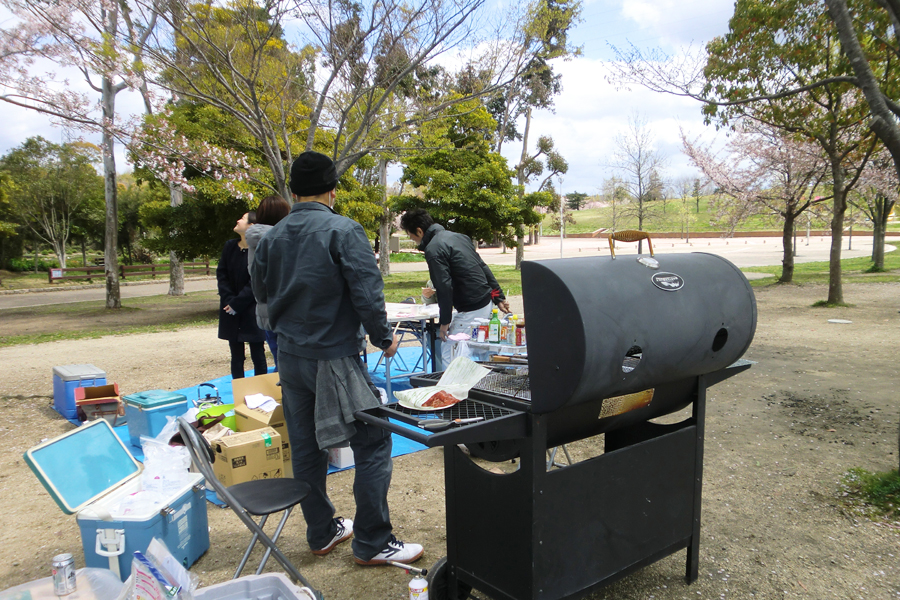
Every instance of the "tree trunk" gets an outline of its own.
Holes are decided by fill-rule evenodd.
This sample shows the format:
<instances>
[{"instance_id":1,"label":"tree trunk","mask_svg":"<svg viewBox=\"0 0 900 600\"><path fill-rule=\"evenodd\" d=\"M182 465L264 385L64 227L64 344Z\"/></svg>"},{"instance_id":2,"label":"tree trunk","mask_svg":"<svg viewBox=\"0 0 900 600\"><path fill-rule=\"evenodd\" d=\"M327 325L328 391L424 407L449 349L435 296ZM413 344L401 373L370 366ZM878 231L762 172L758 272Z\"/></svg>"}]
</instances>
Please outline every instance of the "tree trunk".
<instances>
[{"instance_id":1,"label":"tree trunk","mask_svg":"<svg viewBox=\"0 0 900 600\"><path fill-rule=\"evenodd\" d=\"M82 236L81 241L82 266L87 268L86 251L86 245L84 236Z\"/></svg>"},{"instance_id":2,"label":"tree trunk","mask_svg":"<svg viewBox=\"0 0 900 600\"><path fill-rule=\"evenodd\" d=\"M117 244L118 222L116 175L114 148L115 141L109 127L105 127L103 133L103 158L106 208L105 215L105 237L104 260L106 283L106 308L111 309L121 308L121 302L118 266ZM108 77L104 77L102 83L102 106L105 123L113 124L115 112L115 94L112 83Z\"/></svg>"},{"instance_id":3,"label":"tree trunk","mask_svg":"<svg viewBox=\"0 0 900 600\"><path fill-rule=\"evenodd\" d=\"M521 265L524 259L525 235L523 226L519 226L517 229L517 241L515 265L516 265L516 270L521 270Z\"/></svg>"},{"instance_id":4,"label":"tree trunk","mask_svg":"<svg viewBox=\"0 0 900 600\"><path fill-rule=\"evenodd\" d=\"M796 215L789 211L785 216L783 231L783 258L782 262L783 266L782 274L778 281L780 283L791 283L794 271L794 246L795 242L794 238L795 222Z\"/></svg>"},{"instance_id":5,"label":"tree trunk","mask_svg":"<svg viewBox=\"0 0 900 600\"><path fill-rule=\"evenodd\" d=\"M185 294L184 281L184 265L173 249L169 254L170 268L170 277L168 295L173 296L182 296ZM183 202L183 195L181 187L177 185L170 185L170 206L175 207L180 206Z\"/></svg>"},{"instance_id":6,"label":"tree trunk","mask_svg":"<svg viewBox=\"0 0 900 600\"><path fill-rule=\"evenodd\" d=\"M379 162L379 184L382 188L382 211L381 220L379 226L380 245L379 262L379 268L383 277L390 276L390 247L391 225L393 219L393 215L388 204L387 185L387 171L388 161L382 158Z\"/></svg>"},{"instance_id":7,"label":"tree trunk","mask_svg":"<svg viewBox=\"0 0 900 600\"><path fill-rule=\"evenodd\" d=\"M832 237L829 262L829 289L827 302L831 305L843 304L842 277L842 271L841 258L844 216L846 209L846 192L843 188L843 176L839 175L834 182L834 200L833 207L834 213L831 225L831 233Z\"/></svg>"},{"instance_id":8,"label":"tree trunk","mask_svg":"<svg viewBox=\"0 0 900 600\"><path fill-rule=\"evenodd\" d=\"M60 268L66 268L67 257L66 254L65 242L63 241L54 240L52 244L53 249L59 263Z\"/></svg>"}]
</instances>

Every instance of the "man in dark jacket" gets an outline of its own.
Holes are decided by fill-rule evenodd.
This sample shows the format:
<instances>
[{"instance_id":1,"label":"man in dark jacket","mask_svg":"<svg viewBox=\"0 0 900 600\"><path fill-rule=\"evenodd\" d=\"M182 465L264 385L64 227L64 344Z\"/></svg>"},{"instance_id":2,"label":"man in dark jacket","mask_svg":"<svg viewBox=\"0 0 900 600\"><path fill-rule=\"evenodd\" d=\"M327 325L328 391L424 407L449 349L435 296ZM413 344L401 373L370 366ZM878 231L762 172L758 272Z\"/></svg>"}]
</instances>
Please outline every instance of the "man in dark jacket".
<instances>
[{"instance_id":1,"label":"man in dark jacket","mask_svg":"<svg viewBox=\"0 0 900 600\"><path fill-rule=\"evenodd\" d=\"M454 346L447 341L449 335L470 330L476 318L491 318L492 302L503 312L509 312L509 306L495 277L475 250L472 239L465 235L445 230L441 225L435 223L427 211L418 209L405 213L401 219L401 227L425 254L432 283L435 290L440 310L440 337L443 342L441 351L443 367L448 368ZM455 316L451 313L454 307L457 312Z\"/></svg>"},{"instance_id":2,"label":"man in dark jacket","mask_svg":"<svg viewBox=\"0 0 900 600\"><path fill-rule=\"evenodd\" d=\"M285 417L291 446L294 477L311 485L311 492L301 505L307 524L307 540L314 554L324 555L356 533L352 544L355 562L366 565L386 564L387 560L410 562L422 557L422 545L402 543L393 536L387 501L392 469L390 433L353 419L353 412L380 404L380 398L359 358L359 331L362 324L372 343L393 357L398 345L387 321L382 278L362 226L332 211L338 177L333 162L323 154L305 151L292 164L290 186L296 202L289 213L260 240L251 268L252 289L258 301L267 303L270 324L278 337L279 365ZM354 521L334 517L336 511L326 493L327 449L349 440L355 462L354 493L357 509Z\"/></svg>"}]
</instances>

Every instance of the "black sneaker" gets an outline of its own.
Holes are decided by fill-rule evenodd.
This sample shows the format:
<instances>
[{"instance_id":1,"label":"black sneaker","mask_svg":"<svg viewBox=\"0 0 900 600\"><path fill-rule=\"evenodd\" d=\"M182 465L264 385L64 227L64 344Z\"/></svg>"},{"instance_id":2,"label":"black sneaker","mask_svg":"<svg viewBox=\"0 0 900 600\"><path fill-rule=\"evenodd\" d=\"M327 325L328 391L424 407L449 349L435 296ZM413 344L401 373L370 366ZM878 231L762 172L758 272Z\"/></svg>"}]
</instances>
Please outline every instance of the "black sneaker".
<instances>
[{"instance_id":1,"label":"black sneaker","mask_svg":"<svg viewBox=\"0 0 900 600\"><path fill-rule=\"evenodd\" d=\"M337 528L336 534L330 543L321 549L315 549L311 551L315 555L325 555L331 552L336 545L349 539L353 536L353 521L349 519L345 519L341 517L336 517L335 521Z\"/></svg>"},{"instance_id":2,"label":"black sneaker","mask_svg":"<svg viewBox=\"0 0 900 600\"><path fill-rule=\"evenodd\" d=\"M423 545L401 542L392 535L385 549L380 552L369 560L364 560L354 555L354 560L359 564L368 566L383 565L390 561L394 561L402 563L410 563L420 559L424 552Z\"/></svg>"}]
</instances>

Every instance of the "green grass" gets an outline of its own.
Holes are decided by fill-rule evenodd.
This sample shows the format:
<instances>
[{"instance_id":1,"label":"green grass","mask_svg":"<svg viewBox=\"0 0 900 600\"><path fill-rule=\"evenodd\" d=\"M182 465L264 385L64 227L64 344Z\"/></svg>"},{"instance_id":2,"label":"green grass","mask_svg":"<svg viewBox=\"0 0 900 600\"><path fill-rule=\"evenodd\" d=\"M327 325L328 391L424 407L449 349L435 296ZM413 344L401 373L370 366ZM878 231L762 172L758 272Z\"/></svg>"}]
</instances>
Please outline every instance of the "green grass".
<instances>
[{"instance_id":1,"label":"green grass","mask_svg":"<svg viewBox=\"0 0 900 600\"><path fill-rule=\"evenodd\" d=\"M393 273L385 279L385 296L387 302L399 302L408 297L413 297L420 303L421 288L427 283L428 273L424 272L415 272ZM521 295L521 273L511 266L492 265L491 270L506 295Z\"/></svg>"},{"instance_id":2,"label":"green grass","mask_svg":"<svg viewBox=\"0 0 900 600\"><path fill-rule=\"evenodd\" d=\"M871 518L886 518L894 520L900 519L900 473L896 470L873 473L861 468L852 468L842 478L840 488L841 498L847 508L853 512Z\"/></svg>"},{"instance_id":3,"label":"green grass","mask_svg":"<svg viewBox=\"0 0 900 600\"><path fill-rule=\"evenodd\" d=\"M612 210L607 207L573 211L568 213L575 218L576 224L566 223L566 234L587 233L612 226ZM643 230L650 232L682 232L682 220L678 212L680 200L668 200L666 212L662 212L661 204L657 200L658 209L654 206L654 210L659 216L644 223ZM689 226L690 232L722 231L724 227L711 221L715 217L709 210L710 197L700 197L700 211L696 213L696 205L690 201L692 221ZM772 216L754 216L741 225L737 231L772 231L779 235L783 227L781 221ZM543 222L543 234L548 235L558 235L558 230L552 223L554 215L547 215ZM637 228L637 220L620 218L616 224L618 230ZM811 227L817 230L830 228L830 220L813 220ZM805 230L805 217L801 217L802 226ZM900 223L896 227L900 230Z\"/></svg>"},{"instance_id":4,"label":"green grass","mask_svg":"<svg viewBox=\"0 0 900 600\"><path fill-rule=\"evenodd\" d=\"M872 261L866 257L846 259L841 261L843 281L890 282L900 281L900 250L885 252L884 271L879 273L871 273ZM792 284L810 284L829 283L829 263L826 261L795 264ZM770 278L752 281L751 284L756 287L764 287L777 284L777 278L781 276L782 270L781 265L771 266L752 267L741 269L746 272L774 274L775 279ZM891 246L895 244L885 244Z\"/></svg>"},{"instance_id":5,"label":"green grass","mask_svg":"<svg viewBox=\"0 0 900 600\"><path fill-rule=\"evenodd\" d=\"M424 254L419 252L399 252L399 253L390 253L390 263L412 263L425 262Z\"/></svg>"}]
</instances>

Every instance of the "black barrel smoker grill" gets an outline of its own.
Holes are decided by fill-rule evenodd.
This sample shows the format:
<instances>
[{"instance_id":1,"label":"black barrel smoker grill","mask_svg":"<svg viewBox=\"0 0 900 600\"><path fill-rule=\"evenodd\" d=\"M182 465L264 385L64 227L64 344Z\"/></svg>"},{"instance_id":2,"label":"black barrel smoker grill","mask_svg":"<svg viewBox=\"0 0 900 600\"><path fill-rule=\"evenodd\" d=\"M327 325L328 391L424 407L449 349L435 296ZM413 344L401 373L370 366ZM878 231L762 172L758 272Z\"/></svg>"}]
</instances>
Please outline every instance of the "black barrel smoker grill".
<instances>
[{"instance_id":1,"label":"black barrel smoker grill","mask_svg":"<svg viewBox=\"0 0 900 600\"><path fill-rule=\"evenodd\" d=\"M523 262L522 283L528 334L528 366L499 367L470 391L468 399L438 413L414 411L393 403L356 415L360 418L432 447L444 445L447 555L432 568L430 593L433 600L465 599L473 587L498 600L574 599L686 547L686 579L691 583L698 574L705 404L707 388L750 367L750 362L739 360L752 342L757 320L755 298L747 280L732 263L712 254L657 255L655 260L632 256L582 258ZM562 468L550 468L546 457L549 449L603 433L603 454ZM430 434L414 425L422 418L484 417L481 421ZM483 469L456 445L465 443L474 455L497 462L519 456L519 468L513 473L499 474ZM657 424L650 420L691 406L692 416L676 424ZM434 385L440 373L417 378L415 385Z\"/></svg>"}]
</instances>

